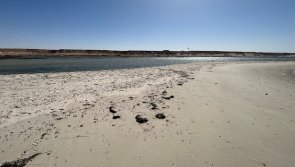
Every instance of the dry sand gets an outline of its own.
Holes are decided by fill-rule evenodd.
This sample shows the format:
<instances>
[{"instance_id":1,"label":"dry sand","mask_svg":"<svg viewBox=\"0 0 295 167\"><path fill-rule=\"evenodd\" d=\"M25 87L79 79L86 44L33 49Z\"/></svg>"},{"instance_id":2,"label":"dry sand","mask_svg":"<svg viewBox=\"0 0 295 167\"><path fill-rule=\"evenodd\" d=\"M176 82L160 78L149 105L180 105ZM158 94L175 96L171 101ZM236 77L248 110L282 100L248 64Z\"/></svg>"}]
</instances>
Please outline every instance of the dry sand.
<instances>
[{"instance_id":1,"label":"dry sand","mask_svg":"<svg viewBox=\"0 0 295 167\"><path fill-rule=\"evenodd\" d=\"M232 167L279 166L290 167L295 165L295 77L291 75L295 66L295 62L275 62L255 63L201 63L150 68L93 72L81 72L46 74L0 75L0 162L17 160L36 155L30 159L24 159L23 164L27 163L27 166L139 166L209 166ZM166 118L162 119L156 118L157 113L163 113ZM135 121L138 114L141 118L142 124Z\"/></svg>"}]
</instances>

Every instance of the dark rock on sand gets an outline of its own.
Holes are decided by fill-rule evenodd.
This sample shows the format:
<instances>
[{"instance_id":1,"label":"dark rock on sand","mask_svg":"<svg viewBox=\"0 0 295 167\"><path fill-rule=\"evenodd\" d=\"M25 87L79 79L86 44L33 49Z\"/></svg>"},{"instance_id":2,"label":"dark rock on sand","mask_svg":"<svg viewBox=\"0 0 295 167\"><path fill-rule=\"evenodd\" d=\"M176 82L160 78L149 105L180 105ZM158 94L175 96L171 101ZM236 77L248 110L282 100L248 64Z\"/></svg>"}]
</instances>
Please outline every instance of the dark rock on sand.
<instances>
[{"instance_id":1,"label":"dark rock on sand","mask_svg":"<svg viewBox=\"0 0 295 167\"><path fill-rule=\"evenodd\" d=\"M45 135L48 135L48 133L43 133L40 138L41 139L43 139Z\"/></svg>"},{"instance_id":2,"label":"dark rock on sand","mask_svg":"<svg viewBox=\"0 0 295 167\"><path fill-rule=\"evenodd\" d=\"M162 94L162 95L166 96L164 95L167 95L167 91L163 91Z\"/></svg>"},{"instance_id":3,"label":"dark rock on sand","mask_svg":"<svg viewBox=\"0 0 295 167\"><path fill-rule=\"evenodd\" d=\"M109 111L114 114L118 112L114 110L113 111L113 106L111 106L110 108L109 106Z\"/></svg>"},{"instance_id":4,"label":"dark rock on sand","mask_svg":"<svg viewBox=\"0 0 295 167\"><path fill-rule=\"evenodd\" d=\"M155 103L151 103L149 104L153 107L150 109L154 110L158 109L158 107Z\"/></svg>"},{"instance_id":5,"label":"dark rock on sand","mask_svg":"<svg viewBox=\"0 0 295 167\"><path fill-rule=\"evenodd\" d=\"M26 166L27 163L32 160L37 156L41 154L42 153L37 153L35 154L34 154L31 156L27 158L20 159L8 162L4 162L3 165L2 163L0 167L22 167Z\"/></svg>"},{"instance_id":6,"label":"dark rock on sand","mask_svg":"<svg viewBox=\"0 0 295 167\"><path fill-rule=\"evenodd\" d=\"M161 119L165 119L166 117L163 113L159 113L155 115L156 118Z\"/></svg>"},{"instance_id":7,"label":"dark rock on sand","mask_svg":"<svg viewBox=\"0 0 295 167\"><path fill-rule=\"evenodd\" d=\"M119 116L113 116L113 119L118 119L122 117Z\"/></svg>"},{"instance_id":8,"label":"dark rock on sand","mask_svg":"<svg viewBox=\"0 0 295 167\"><path fill-rule=\"evenodd\" d=\"M83 104L83 106L91 106L91 104L90 103L87 103Z\"/></svg>"},{"instance_id":9,"label":"dark rock on sand","mask_svg":"<svg viewBox=\"0 0 295 167\"><path fill-rule=\"evenodd\" d=\"M162 96L163 99L170 100L172 98L174 98L174 96L173 95L166 97L167 96Z\"/></svg>"},{"instance_id":10,"label":"dark rock on sand","mask_svg":"<svg viewBox=\"0 0 295 167\"><path fill-rule=\"evenodd\" d=\"M138 123L140 124L148 122L148 119L143 117L139 115L138 114L135 118Z\"/></svg>"}]
</instances>

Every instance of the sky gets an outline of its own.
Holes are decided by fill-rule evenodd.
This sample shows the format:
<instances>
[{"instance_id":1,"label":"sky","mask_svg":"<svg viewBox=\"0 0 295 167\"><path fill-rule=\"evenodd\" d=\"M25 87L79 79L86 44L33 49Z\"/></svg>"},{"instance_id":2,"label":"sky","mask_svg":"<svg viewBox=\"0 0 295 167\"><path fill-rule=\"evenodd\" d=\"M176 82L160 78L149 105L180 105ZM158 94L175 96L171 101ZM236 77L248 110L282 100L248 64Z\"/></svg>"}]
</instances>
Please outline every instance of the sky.
<instances>
[{"instance_id":1,"label":"sky","mask_svg":"<svg viewBox=\"0 0 295 167\"><path fill-rule=\"evenodd\" d=\"M79 49L137 50L207 50L230 51L252 51L275 52L295 52L295 0L0 0L0 48L12 48Z\"/></svg>"}]
</instances>

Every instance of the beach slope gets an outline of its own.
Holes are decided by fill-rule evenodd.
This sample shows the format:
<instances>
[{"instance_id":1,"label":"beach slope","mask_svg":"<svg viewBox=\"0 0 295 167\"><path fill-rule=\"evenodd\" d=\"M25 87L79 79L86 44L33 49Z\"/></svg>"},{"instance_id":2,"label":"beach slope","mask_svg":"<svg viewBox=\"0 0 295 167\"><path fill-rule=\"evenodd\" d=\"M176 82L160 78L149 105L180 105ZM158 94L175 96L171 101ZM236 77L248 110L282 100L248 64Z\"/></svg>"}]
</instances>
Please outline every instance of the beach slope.
<instances>
[{"instance_id":1,"label":"beach slope","mask_svg":"<svg viewBox=\"0 0 295 167\"><path fill-rule=\"evenodd\" d=\"M291 72L295 66L294 62L245 62L241 63L199 63L148 68L91 72L52 73L44 74L24 74L0 75L0 163L26 159L27 166L128 166L193 166L248 167L281 166L292 167L295 163L295 79Z\"/></svg>"}]
</instances>

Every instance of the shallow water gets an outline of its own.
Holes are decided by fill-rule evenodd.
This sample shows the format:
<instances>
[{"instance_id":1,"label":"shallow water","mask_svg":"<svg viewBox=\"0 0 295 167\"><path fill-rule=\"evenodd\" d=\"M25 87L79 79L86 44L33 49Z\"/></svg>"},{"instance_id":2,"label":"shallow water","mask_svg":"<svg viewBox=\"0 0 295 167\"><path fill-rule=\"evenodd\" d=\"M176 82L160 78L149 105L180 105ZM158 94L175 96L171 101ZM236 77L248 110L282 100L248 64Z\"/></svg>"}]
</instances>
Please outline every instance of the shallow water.
<instances>
[{"instance_id":1,"label":"shallow water","mask_svg":"<svg viewBox=\"0 0 295 167\"><path fill-rule=\"evenodd\" d=\"M34 73L62 72L85 71L110 70L115 69L127 69L134 68L151 67L168 65L175 64L182 64L194 62L224 62L247 61L295 61L295 56L291 56L287 57L148 57L144 58L140 57L116 58L85 58L87 57L79 58L60 57L42 58L36 58L4 59L0 59L0 74L11 74Z\"/></svg>"}]
</instances>

